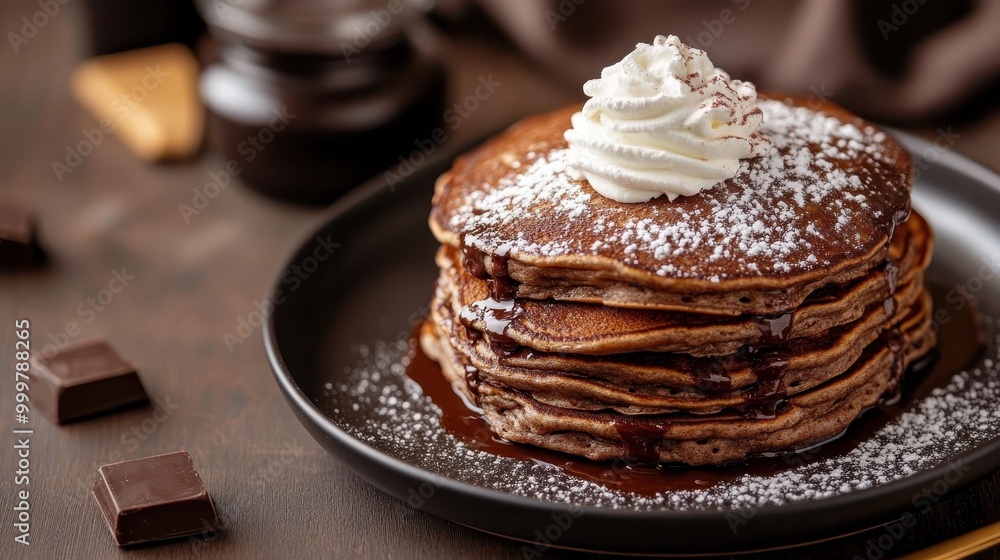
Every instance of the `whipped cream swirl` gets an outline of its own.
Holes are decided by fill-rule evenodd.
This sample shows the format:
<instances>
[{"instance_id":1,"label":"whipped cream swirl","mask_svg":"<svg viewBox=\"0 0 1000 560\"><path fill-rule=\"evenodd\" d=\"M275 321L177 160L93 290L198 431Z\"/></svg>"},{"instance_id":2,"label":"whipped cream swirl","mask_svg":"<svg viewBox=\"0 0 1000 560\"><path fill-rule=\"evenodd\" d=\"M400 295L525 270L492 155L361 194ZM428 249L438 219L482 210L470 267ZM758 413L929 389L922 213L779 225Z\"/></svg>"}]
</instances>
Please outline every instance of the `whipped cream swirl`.
<instances>
[{"instance_id":1,"label":"whipped cream swirl","mask_svg":"<svg viewBox=\"0 0 1000 560\"><path fill-rule=\"evenodd\" d=\"M643 202L665 194L672 202L677 196L690 196L735 176L742 158L758 157L769 152L770 144L760 131L763 115L756 105L757 92L753 83L729 79L728 74L714 66L704 51L686 46L675 36L661 36L655 38L652 45L641 43L621 61L603 70L599 79L587 81L583 89L590 98L581 111L572 116L572 128L564 133L570 148L570 165L579 178L586 178L594 189L605 197L624 203Z\"/></svg>"}]
</instances>

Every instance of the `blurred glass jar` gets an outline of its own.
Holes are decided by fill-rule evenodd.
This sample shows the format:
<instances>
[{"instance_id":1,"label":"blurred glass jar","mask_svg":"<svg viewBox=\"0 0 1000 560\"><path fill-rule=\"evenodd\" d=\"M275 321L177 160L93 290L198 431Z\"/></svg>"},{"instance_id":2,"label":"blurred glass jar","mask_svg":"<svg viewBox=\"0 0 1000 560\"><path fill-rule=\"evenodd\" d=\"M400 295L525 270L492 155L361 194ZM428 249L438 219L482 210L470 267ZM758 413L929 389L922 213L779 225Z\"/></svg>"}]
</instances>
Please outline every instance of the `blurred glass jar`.
<instances>
[{"instance_id":1,"label":"blurred glass jar","mask_svg":"<svg viewBox=\"0 0 1000 560\"><path fill-rule=\"evenodd\" d=\"M191 0L145 0L138 2L131 0L87 0L83 3L89 47L89 55L94 56L114 53L173 42L180 42L193 49L205 30L205 25ZM60 0L59 5L68 4Z\"/></svg>"},{"instance_id":2,"label":"blurred glass jar","mask_svg":"<svg viewBox=\"0 0 1000 560\"><path fill-rule=\"evenodd\" d=\"M201 81L201 95L207 107L209 144L251 187L275 197L307 203L326 203L397 161L397 157L412 150L414 139L426 137L442 120L445 72L435 52L416 38L413 31L431 5L428 0L200 0L200 9L219 45L219 61L206 68Z\"/></svg>"}]
</instances>

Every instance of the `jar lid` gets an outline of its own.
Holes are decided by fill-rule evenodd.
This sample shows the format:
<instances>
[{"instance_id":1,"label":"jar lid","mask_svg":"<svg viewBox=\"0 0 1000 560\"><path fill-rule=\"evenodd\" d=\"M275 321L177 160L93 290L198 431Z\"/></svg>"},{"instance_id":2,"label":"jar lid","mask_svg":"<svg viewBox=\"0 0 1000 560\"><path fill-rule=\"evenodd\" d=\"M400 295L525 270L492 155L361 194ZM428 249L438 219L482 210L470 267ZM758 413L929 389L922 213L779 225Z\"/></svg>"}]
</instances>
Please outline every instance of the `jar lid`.
<instances>
[{"instance_id":1,"label":"jar lid","mask_svg":"<svg viewBox=\"0 0 1000 560\"><path fill-rule=\"evenodd\" d=\"M198 0L199 10L206 21L219 35L264 48L283 51L319 53L332 52L356 53L371 45L395 40L413 20L421 18L433 5L433 0L337 0Z\"/></svg>"}]
</instances>

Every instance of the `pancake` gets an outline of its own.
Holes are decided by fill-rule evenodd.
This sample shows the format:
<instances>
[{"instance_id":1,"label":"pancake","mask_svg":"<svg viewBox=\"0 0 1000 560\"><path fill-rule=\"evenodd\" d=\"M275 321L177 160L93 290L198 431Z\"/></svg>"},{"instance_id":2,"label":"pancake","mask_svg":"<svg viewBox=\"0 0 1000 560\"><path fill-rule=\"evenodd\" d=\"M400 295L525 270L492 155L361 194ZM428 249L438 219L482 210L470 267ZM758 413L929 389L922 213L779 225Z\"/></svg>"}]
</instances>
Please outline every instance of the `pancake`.
<instances>
[{"instance_id":1,"label":"pancake","mask_svg":"<svg viewBox=\"0 0 1000 560\"><path fill-rule=\"evenodd\" d=\"M906 370L933 349L932 301L923 283L934 245L929 223L910 209L912 158L890 134L833 104L767 96L758 101L770 150L763 156L739 160L737 175L695 195L627 204L606 198L567 168L569 146L562 136L578 106L525 120L458 159L436 184L429 226L441 245L436 257L440 272L420 341L423 350L441 365L442 373L502 438L597 460L632 458L641 462L715 466L759 454L799 450L837 436L866 409L895 393Z\"/></svg>"},{"instance_id":2,"label":"pancake","mask_svg":"<svg viewBox=\"0 0 1000 560\"><path fill-rule=\"evenodd\" d=\"M727 315L770 314L796 309L816 288L861 277L884 261L895 227L908 217L912 162L906 151L890 134L828 102L812 110L802 98L759 100L772 150L767 156L742 161L737 176L703 192L671 201L663 197L641 204L622 204L598 195L586 181L571 179L566 172L564 132L577 106L526 120L460 158L437 182L429 227L442 244L467 250L490 276L514 280L517 297L565 299L628 307L650 307Z\"/></svg>"},{"instance_id":3,"label":"pancake","mask_svg":"<svg viewBox=\"0 0 1000 560\"><path fill-rule=\"evenodd\" d=\"M494 342L511 343L551 353L563 352L595 355L645 350L663 352L685 352L699 356L730 354L744 346L773 343L785 339L815 335L836 326L857 320L868 306L884 303L892 290L899 308L906 308L915 300L922 288L922 282L911 281L914 274L925 266L930 254L929 232L925 221L917 217L900 229L898 238L914 241L899 249L903 254L899 265L890 272L884 266L866 277L844 286L842 293L806 301L787 316L772 318L745 317L727 318L679 312L611 307L584 303L523 300L506 312L508 316L502 321L495 320L497 309L485 282L476 278L454 263L448 250L439 251L438 263L442 270L440 282L444 291L452 295L455 312L469 322L469 326L494 338Z\"/></svg>"}]
</instances>

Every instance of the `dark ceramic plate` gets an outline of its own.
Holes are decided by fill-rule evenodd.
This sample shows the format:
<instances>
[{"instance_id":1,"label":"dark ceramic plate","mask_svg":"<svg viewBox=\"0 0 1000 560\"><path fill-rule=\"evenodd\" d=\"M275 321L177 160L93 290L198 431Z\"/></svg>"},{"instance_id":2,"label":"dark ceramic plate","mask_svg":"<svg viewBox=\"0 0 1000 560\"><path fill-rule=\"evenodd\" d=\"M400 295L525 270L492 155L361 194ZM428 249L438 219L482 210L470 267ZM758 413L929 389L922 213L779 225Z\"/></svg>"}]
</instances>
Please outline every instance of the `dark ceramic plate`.
<instances>
[{"instance_id":1,"label":"dark ceramic plate","mask_svg":"<svg viewBox=\"0 0 1000 560\"><path fill-rule=\"evenodd\" d=\"M891 414L844 449L795 457L783 470L761 474L729 471L717 482L650 496L638 496L578 478L548 464L493 456L456 440L438 423L439 410L404 373L410 333L426 310L436 273L433 257L437 245L425 225L435 178L449 166L451 158L441 159L389 189L380 179L356 190L330 209L317 229L294 254L275 285L277 303L264 332L269 358L280 388L307 431L333 455L375 486L432 514L488 532L546 546L628 553L674 554L736 552L796 545L857 531L923 509L939 495L973 482L1000 467L1000 374L997 370L997 331L991 318L1000 314L1000 220L1000 177L932 143L900 134L916 158L919 173L914 204L935 226L937 243L929 279L941 286L936 303L943 337L957 327L955 318L969 311L952 289L959 284L975 296L983 336L982 353L968 364L946 345L939 366L954 369L923 376ZM322 246L340 243L328 259Z\"/></svg>"}]
</instances>

